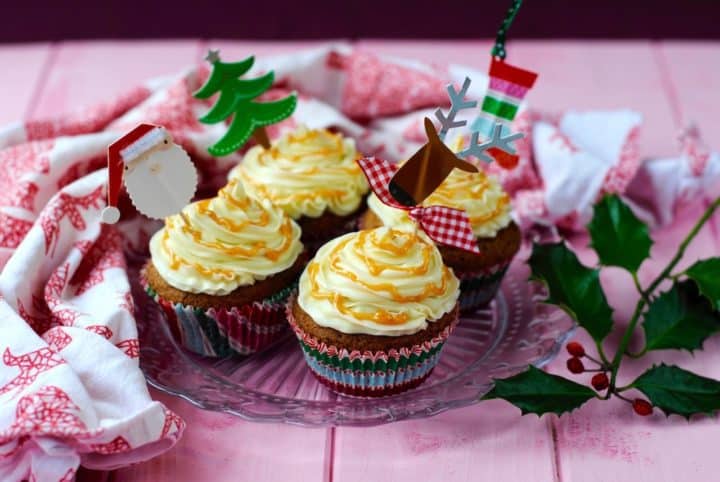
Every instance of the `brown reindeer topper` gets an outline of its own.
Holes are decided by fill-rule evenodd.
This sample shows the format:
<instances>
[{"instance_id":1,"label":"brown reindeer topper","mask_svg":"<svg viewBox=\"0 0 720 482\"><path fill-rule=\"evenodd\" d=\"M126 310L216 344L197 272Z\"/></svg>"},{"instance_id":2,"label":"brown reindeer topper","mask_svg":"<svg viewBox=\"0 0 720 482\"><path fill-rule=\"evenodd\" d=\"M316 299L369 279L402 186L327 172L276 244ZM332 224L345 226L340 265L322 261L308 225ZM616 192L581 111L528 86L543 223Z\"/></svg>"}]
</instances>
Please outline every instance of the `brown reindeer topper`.
<instances>
[{"instance_id":1,"label":"brown reindeer topper","mask_svg":"<svg viewBox=\"0 0 720 482\"><path fill-rule=\"evenodd\" d=\"M426 117L424 121L428 142L413 155L398 171L393 177L389 184L389 190L396 201L405 206L413 206L420 205L431 193L437 189L455 167L467 172L478 172L478 168L472 164L461 159L446 146L440 138L431 120Z\"/></svg>"}]
</instances>

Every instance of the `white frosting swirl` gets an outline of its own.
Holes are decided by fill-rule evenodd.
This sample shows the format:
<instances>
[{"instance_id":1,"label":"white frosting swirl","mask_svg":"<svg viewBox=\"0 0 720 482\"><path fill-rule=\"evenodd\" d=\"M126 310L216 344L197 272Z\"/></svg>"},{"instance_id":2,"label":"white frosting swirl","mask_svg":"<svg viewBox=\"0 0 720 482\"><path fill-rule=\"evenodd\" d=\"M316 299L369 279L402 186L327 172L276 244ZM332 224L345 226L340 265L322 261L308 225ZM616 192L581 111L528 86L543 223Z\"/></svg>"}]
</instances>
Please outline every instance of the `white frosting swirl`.
<instances>
[{"instance_id":1,"label":"white frosting swirl","mask_svg":"<svg viewBox=\"0 0 720 482\"><path fill-rule=\"evenodd\" d=\"M441 185L423 202L423 206L440 205L465 210L468 215L475 236L479 238L492 238L501 230L509 225L511 221L511 206L509 198L495 178L488 176L484 172L468 173L455 168ZM394 226L407 225L413 223L405 211L391 207L381 202L373 193L367 199L368 206L386 226Z\"/></svg>"},{"instance_id":2,"label":"white frosting swirl","mask_svg":"<svg viewBox=\"0 0 720 482\"><path fill-rule=\"evenodd\" d=\"M459 295L459 281L444 264L437 248L422 231L382 227L376 229L350 233L330 241L321 247L300 278L298 300L300 307L313 318L318 325L335 329L343 333L394 336L413 334L425 329L428 323L437 320L454 308Z\"/></svg>"},{"instance_id":3,"label":"white frosting swirl","mask_svg":"<svg viewBox=\"0 0 720 482\"><path fill-rule=\"evenodd\" d=\"M357 210L369 188L365 177L356 161L360 157L353 140L325 130L309 130L302 126L283 136L267 150L260 146L253 147L246 154L243 160L230 174L231 179L240 179L249 195L259 199L268 198L294 219L304 216L319 217L327 210L339 216L346 216Z\"/></svg>"},{"instance_id":4,"label":"white frosting swirl","mask_svg":"<svg viewBox=\"0 0 720 482\"><path fill-rule=\"evenodd\" d=\"M186 206L182 212L189 225L179 214L166 218L164 228L154 234L150 242L150 249L153 265L168 284L182 291L215 295L226 295L241 286L247 286L292 266L303 249L300 239L300 227L280 209L272 205L269 201L259 202L247 197L241 184L231 181L215 198L199 201Z\"/></svg>"}]
</instances>

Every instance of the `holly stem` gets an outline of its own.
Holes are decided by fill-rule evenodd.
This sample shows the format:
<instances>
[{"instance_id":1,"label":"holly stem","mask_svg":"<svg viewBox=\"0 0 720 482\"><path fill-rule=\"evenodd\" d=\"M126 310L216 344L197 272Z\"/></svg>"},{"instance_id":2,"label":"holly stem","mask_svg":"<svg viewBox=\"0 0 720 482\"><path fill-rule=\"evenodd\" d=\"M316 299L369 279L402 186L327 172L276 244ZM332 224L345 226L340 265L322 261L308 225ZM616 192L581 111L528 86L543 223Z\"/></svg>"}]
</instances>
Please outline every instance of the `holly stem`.
<instances>
[{"instance_id":1,"label":"holly stem","mask_svg":"<svg viewBox=\"0 0 720 482\"><path fill-rule=\"evenodd\" d=\"M610 367L610 363L605 354L602 345L600 341L595 341L596 347L596 349L602 361L602 363L601 363L594 359L588 356L588 358L597 363L602 365L606 367Z\"/></svg>"},{"instance_id":2,"label":"holly stem","mask_svg":"<svg viewBox=\"0 0 720 482\"><path fill-rule=\"evenodd\" d=\"M646 302L648 302L649 301L640 283L637 272L635 270L631 273L634 284L637 290L641 297L644 297Z\"/></svg>"},{"instance_id":3,"label":"holly stem","mask_svg":"<svg viewBox=\"0 0 720 482\"><path fill-rule=\"evenodd\" d=\"M653 281L646 290L640 290L641 296L636 305L634 312L621 340L611 364L611 371L610 390L614 391L615 384L620 364L623 356L626 352L641 314L649 297L662 282L668 278L672 271L683 257L688 246L697 235L701 229L714 213L720 206L720 197L718 197L706 210L696 223L680 245L676 253L665 268ZM639 287L639 281L635 284ZM644 349L639 353L644 353ZM632 275L636 279L636 275Z\"/></svg>"}]
</instances>

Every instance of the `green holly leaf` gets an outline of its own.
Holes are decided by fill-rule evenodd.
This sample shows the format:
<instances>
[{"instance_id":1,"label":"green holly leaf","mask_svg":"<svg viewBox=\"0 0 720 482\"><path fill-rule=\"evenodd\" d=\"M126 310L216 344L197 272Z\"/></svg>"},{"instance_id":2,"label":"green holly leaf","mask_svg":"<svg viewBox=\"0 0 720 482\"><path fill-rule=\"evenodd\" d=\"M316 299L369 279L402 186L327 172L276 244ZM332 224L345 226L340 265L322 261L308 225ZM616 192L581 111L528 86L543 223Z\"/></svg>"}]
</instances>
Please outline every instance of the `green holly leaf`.
<instances>
[{"instance_id":1,"label":"green holly leaf","mask_svg":"<svg viewBox=\"0 0 720 482\"><path fill-rule=\"evenodd\" d=\"M704 413L711 415L720 409L720 381L700 376L675 366L661 365L653 367L644 373L633 382L631 386L639 390L647 396L652 404L663 410L666 415L678 414L688 418L694 414Z\"/></svg>"},{"instance_id":2,"label":"green holly leaf","mask_svg":"<svg viewBox=\"0 0 720 482\"><path fill-rule=\"evenodd\" d=\"M690 281L684 281L673 285L671 289L652 301L645 315L643 326L645 334L647 350L678 349L684 349L691 351L702 347L704 340L710 336L720 331L720 314L714 311L710 303L699 292L695 284Z\"/></svg>"},{"instance_id":3,"label":"green holly leaf","mask_svg":"<svg viewBox=\"0 0 720 482\"><path fill-rule=\"evenodd\" d=\"M527 370L508 378L494 380L494 387L481 400L502 399L507 401L521 409L522 414L534 413L539 416L548 413L562 414L576 409L595 396L595 392L588 387L556 375L549 374L533 366L529 366Z\"/></svg>"},{"instance_id":4,"label":"green holly leaf","mask_svg":"<svg viewBox=\"0 0 720 482\"><path fill-rule=\"evenodd\" d=\"M686 272L687 276L696 283L700 291L712 304L714 309L720 310L720 257L697 261Z\"/></svg>"},{"instance_id":5,"label":"green holly leaf","mask_svg":"<svg viewBox=\"0 0 720 482\"><path fill-rule=\"evenodd\" d=\"M650 237L647 225L638 219L627 205L617 195L607 195L594 206L593 218L587 227L591 237L591 246L598 254L601 264L605 266L614 266L624 268L631 272L636 272L643 261L649 257L652 241Z\"/></svg>"},{"instance_id":6,"label":"green holly leaf","mask_svg":"<svg viewBox=\"0 0 720 482\"><path fill-rule=\"evenodd\" d=\"M553 244L534 244L531 257L528 262L532 270L531 278L542 282L548 287L549 296L545 303L558 305L577 321L598 342L603 340L610 332L612 328L612 310L607 301L599 280L599 270L588 268L582 265L575 254L561 242Z\"/></svg>"}]
</instances>

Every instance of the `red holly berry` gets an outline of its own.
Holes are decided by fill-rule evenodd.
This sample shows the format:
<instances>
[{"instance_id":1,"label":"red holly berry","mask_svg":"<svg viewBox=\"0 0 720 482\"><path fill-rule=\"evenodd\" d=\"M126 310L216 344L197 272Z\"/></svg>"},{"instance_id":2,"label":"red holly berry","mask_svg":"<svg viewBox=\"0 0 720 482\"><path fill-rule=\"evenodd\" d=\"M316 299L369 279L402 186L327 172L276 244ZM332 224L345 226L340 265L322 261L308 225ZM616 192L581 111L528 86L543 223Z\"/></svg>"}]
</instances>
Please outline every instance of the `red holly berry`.
<instances>
[{"instance_id":1,"label":"red holly berry","mask_svg":"<svg viewBox=\"0 0 720 482\"><path fill-rule=\"evenodd\" d=\"M576 357L572 357L567 360L567 367L570 372L576 374L583 373L585 369L583 364L580 358Z\"/></svg>"},{"instance_id":2,"label":"red holly berry","mask_svg":"<svg viewBox=\"0 0 720 482\"><path fill-rule=\"evenodd\" d=\"M585 353L584 347L578 342L572 341L574 342L570 342L565 346L569 354L575 357L584 357Z\"/></svg>"},{"instance_id":3,"label":"red holly berry","mask_svg":"<svg viewBox=\"0 0 720 482\"><path fill-rule=\"evenodd\" d=\"M592 386L598 391L601 391L607 389L609 385L609 379L605 373L598 373L592 377L591 382Z\"/></svg>"},{"instance_id":4,"label":"red holly berry","mask_svg":"<svg viewBox=\"0 0 720 482\"><path fill-rule=\"evenodd\" d=\"M647 401L643 399L638 399L633 400L632 405L634 410L638 415L643 416L647 416L652 414L653 410L653 406Z\"/></svg>"}]
</instances>

